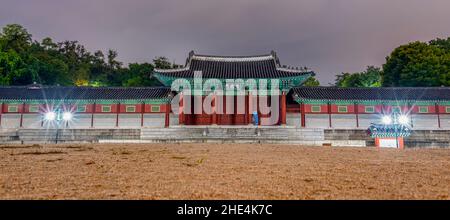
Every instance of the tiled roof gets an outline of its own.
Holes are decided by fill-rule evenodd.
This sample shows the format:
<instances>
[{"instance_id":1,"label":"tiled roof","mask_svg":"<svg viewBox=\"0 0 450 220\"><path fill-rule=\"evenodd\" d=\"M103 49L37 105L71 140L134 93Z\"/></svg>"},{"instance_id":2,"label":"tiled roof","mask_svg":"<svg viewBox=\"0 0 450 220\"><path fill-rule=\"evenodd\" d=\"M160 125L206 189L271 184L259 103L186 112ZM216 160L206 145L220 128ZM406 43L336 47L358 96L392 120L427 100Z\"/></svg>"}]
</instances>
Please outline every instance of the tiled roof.
<instances>
[{"instance_id":1,"label":"tiled roof","mask_svg":"<svg viewBox=\"0 0 450 220\"><path fill-rule=\"evenodd\" d=\"M326 100L450 100L450 87L394 87L372 88L349 88L327 87L298 87L293 89L294 99L298 98L303 99Z\"/></svg>"},{"instance_id":2,"label":"tiled roof","mask_svg":"<svg viewBox=\"0 0 450 220\"><path fill-rule=\"evenodd\" d=\"M194 77L194 71L202 71L202 77L205 78L230 79L235 79L239 78L243 79L252 78L270 78L291 77L308 74L315 74L312 72L307 72L298 69L282 68L275 53L273 51L271 54L255 56L221 56L199 55L191 53L187 60L186 66L182 68L165 70L161 69L155 69L155 72L162 75L178 78L190 78Z\"/></svg>"},{"instance_id":3,"label":"tiled roof","mask_svg":"<svg viewBox=\"0 0 450 220\"><path fill-rule=\"evenodd\" d=\"M67 87L55 86L43 87L36 85L29 86L6 86L0 87L0 99L7 100L60 100L64 99L81 100L119 100L134 99L138 100L167 98L170 92L170 88L164 87L86 87Z\"/></svg>"}]
</instances>

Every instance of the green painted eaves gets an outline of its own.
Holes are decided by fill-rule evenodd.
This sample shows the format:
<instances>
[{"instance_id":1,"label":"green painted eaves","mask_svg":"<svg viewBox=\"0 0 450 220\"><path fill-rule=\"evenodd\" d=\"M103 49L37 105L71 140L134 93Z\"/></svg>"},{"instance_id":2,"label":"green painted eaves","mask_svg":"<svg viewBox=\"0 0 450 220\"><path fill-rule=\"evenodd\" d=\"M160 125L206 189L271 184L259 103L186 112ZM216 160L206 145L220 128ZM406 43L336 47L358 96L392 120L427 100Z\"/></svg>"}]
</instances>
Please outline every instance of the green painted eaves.
<instances>
[{"instance_id":1,"label":"green painted eaves","mask_svg":"<svg viewBox=\"0 0 450 220\"><path fill-rule=\"evenodd\" d=\"M259 81L265 79L263 80L268 80L269 87L271 83L270 80L275 79L280 80L280 90L285 91L289 91L291 88L301 86L307 79L313 75L312 73L302 75L289 77L271 78L255 78L255 80L257 84L258 87L259 85ZM154 73L154 77L156 77L164 86L171 87L173 82L178 79L186 79L191 84L191 88L194 88L193 83L194 85L194 79L192 78L187 78L175 77L169 76L163 73L155 72ZM227 79L217 79L221 81L222 85L225 85L225 83ZM210 78L202 78L202 86L206 81ZM241 79L245 81L248 79ZM225 86L222 87L225 88Z\"/></svg>"}]
</instances>

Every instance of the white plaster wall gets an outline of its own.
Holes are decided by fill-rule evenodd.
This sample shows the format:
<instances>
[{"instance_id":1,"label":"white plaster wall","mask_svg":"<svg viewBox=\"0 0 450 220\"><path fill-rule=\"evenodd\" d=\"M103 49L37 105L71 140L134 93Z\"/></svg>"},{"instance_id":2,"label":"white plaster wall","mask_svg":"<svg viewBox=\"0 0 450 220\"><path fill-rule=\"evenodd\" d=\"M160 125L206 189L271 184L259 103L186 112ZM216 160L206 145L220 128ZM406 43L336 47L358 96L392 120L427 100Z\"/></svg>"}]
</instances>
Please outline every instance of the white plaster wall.
<instances>
[{"instance_id":1,"label":"white plaster wall","mask_svg":"<svg viewBox=\"0 0 450 220\"><path fill-rule=\"evenodd\" d=\"M286 124L290 126L294 126L299 127L301 126L301 117L300 113L287 113L286 118Z\"/></svg>"},{"instance_id":2,"label":"white plaster wall","mask_svg":"<svg viewBox=\"0 0 450 220\"><path fill-rule=\"evenodd\" d=\"M1 123L1 127L4 128L19 128L20 126L20 114L2 114L1 116L2 118Z\"/></svg>"},{"instance_id":3,"label":"white plaster wall","mask_svg":"<svg viewBox=\"0 0 450 220\"><path fill-rule=\"evenodd\" d=\"M170 115L170 125L179 125L179 115L172 113Z\"/></svg>"},{"instance_id":4,"label":"white plaster wall","mask_svg":"<svg viewBox=\"0 0 450 220\"><path fill-rule=\"evenodd\" d=\"M370 125L372 123L381 123L381 115L377 114L360 114L358 115L359 119L359 128L362 129L367 129Z\"/></svg>"},{"instance_id":5,"label":"white plaster wall","mask_svg":"<svg viewBox=\"0 0 450 220\"><path fill-rule=\"evenodd\" d=\"M26 128L41 128L41 126L42 116L39 114L24 114L23 117L23 127Z\"/></svg>"},{"instance_id":6,"label":"white plaster wall","mask_svg":"<svg viewBox=\"0 0 450 220\"><path fill-rule=\"evenodd\" d=\"M444 115L442 114L440 115L441 129L450 130L450 114L446 114Z\"/></svg>"},{"instance_id":7,"label":"white plaster wall","mask_svg":"<svg viewBox=\"0 0 450 220\"><path fill-rule=\"evenodd\" d=\"M116 119L117 115L115 114L94 114L94 128L115 128L116 124Z\"/></svg>"},{"instance_id":8,"label":"white plaster wall","mask_svg":"<svg viewBox=\"0 0 450 220\"><path fill-rule=\"evenodd\" d=\"M92 114L75 114L74 113L73 120L69 122L69 127L72 128L90 128L91 126Z\"/></svg>"},{"instance_id":9,"label":"white plaster wall","mask_svg":"<svg viewBox=\"0 0 450 220\"><path fill-rule=\"evenodd\" d=\"M156 113L152 114L144 114L144 127L164 127L165 123L165 113Z\"/></svg>"},{"instance_id":10,"label":"white plaster wall","mask_svg":"<svg viewBox=\"0 0 450 220\"><path fill-rule=\"evenodd\" d=\"M329 121L328 114L306 114L305 117L305 126L308 128L328 128L329 126Z\"/></svg>"},{"instance_id":11,"label":"white plaster wall","mask_svg":"<svg viewBox=\"0 0 450 220\"><path fill-rule=\"evenodd\" d=\"M141 127L141 114L119 114L119 127L122 128L136 128Z\"/></svg>"},{"instance_id":12,"label":"white plaster wall","mask_svg":"<svg viewBox=\"0 0 450 220\"><path fill-rule=\"evenodd\" d=\"M438 122L437 115L433 114L415 114L411 116L413 127L413 129L425 130L438 129Z\"/></svg>"},{"instance_id":13,"label":"white plaster wall","mask_svg":"<svg viewBox=\"0 0 450 220\"><path fill-rule=\"evenodd\" d=\"M48 121L44 120L42 124L42 128L45 129L54 129L58 128L58 126L57 121ZM60 125L63 126L65 125Z\"/></svg>"},{"instance_id":14,"label":"white plaster wall","mask_svg":"<svg viewBox=\"0 0 450 220\"><path fill-rule=\"evenodd\" d=\"M337 129L344 128L352 128L352 129L356 128L356 115L354 114L332 114L331 117L331 121L332 128L339 128Z\"/></svg>"}]
</instances>

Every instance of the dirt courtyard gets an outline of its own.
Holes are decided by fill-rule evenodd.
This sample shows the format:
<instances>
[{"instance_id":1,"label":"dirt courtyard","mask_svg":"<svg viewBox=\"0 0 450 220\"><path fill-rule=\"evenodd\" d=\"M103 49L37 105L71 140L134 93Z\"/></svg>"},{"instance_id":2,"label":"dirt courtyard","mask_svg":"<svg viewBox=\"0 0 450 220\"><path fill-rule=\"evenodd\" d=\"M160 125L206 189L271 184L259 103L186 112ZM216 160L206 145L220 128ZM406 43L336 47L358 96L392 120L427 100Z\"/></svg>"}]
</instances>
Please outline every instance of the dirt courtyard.
<instances>
[{"instance_id":1,"label":"dirt courtyard","mask_svg":"<svg viewBox=\"0 0 450 220\"><path fill-rule=\"evenodd\" d=\"M72 144L70 145L0 145L0 199L450 199L450 149L410 149L406 150L362 148L305 147L292 145L250 144Z\"/></svg>"}]
</instances>

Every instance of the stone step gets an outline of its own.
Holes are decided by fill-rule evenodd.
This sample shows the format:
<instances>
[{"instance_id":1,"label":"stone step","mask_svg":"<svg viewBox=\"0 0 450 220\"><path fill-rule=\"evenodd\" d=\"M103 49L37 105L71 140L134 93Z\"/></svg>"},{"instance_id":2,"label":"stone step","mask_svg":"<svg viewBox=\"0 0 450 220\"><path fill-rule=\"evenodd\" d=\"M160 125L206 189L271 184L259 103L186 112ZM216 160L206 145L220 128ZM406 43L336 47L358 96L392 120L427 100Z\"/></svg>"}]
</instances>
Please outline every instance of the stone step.
<instances>
[{"instance_id":1,"label":"stone step","mask_svg":"<svg viewBox=\"0 0 450 220\"><path fill-rule=\"evenodd\" d=\"M141 129L141 139L147 140L151 139L158 140L166 140L201 139L210 139L221 140L230 139L249 140L253 139L258 140L314 140L324 140L324 134L322 129L300 129L292 127L272 127L268 128L254 127L205 127L201 128L193 127L179 127L175 128L145 129Z\"/></svg>"}]
</instances>

